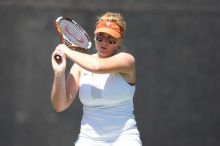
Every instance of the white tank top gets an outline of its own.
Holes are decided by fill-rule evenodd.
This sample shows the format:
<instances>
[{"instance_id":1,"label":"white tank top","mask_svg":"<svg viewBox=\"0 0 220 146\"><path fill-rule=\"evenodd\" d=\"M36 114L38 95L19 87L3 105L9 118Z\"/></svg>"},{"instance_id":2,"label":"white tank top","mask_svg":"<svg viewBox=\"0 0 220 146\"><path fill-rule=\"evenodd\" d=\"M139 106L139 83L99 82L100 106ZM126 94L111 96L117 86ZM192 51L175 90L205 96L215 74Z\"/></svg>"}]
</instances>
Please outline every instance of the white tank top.
<instances>
[{"instance_id":1,"label":"white tank top","mask_svg":"<svg viewBox=\"0 0 220 146\"><path fill-rule=\"evenodd\" d=\"M83 118L82 116L80 135L81 137L85 137L96 140L108 140L116 138L120 135L126 130L133 127L134 128L136 124L135 118L133 112L133 98L135 90L135 86L130 86L120 74L95 74L85 70L83 70L81 74L80 81L79 97L81 102L83 103Z\"/></svg>"}]
</instances>

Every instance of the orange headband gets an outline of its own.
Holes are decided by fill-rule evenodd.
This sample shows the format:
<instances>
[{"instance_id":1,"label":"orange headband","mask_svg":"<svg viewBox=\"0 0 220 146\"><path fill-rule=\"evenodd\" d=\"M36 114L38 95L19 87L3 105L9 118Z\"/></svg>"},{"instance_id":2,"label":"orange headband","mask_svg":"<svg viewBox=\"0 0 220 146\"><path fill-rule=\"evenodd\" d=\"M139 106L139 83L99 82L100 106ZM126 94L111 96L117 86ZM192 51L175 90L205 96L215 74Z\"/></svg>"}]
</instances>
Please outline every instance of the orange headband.
<instances>
[{"instance_id":1,"label":"orange headband","mask_svg":"<svg viewBox=\"0 0 220 146\"><path fill-rule=\"evenodd\" d=\"M101 20L101 22L100 20L96 26L96 29L94 33L96 33L103 32L108 34L116 38L121 38L123 34L123 28L120 27L117 23L109 21Z\"/></svg>"}]
</instances>

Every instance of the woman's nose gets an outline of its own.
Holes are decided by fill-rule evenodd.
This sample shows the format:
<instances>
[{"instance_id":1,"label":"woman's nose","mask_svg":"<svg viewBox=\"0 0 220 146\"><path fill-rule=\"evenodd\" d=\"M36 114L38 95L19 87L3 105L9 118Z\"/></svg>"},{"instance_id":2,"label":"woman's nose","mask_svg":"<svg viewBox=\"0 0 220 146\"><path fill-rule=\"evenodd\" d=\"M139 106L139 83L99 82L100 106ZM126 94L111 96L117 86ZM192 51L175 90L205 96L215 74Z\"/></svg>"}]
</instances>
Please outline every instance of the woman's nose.
<instances>
[{"instance_id":1,"label":"woman's nose","mask_svg":"<svg viewBox=\"0 0 220 146\"><path fill-rule=\"evenodd\" d=\"M108 45L108 39L107 38L103 38L102 43L105 47L106 46Z\"/></svg>"}]
</instances>

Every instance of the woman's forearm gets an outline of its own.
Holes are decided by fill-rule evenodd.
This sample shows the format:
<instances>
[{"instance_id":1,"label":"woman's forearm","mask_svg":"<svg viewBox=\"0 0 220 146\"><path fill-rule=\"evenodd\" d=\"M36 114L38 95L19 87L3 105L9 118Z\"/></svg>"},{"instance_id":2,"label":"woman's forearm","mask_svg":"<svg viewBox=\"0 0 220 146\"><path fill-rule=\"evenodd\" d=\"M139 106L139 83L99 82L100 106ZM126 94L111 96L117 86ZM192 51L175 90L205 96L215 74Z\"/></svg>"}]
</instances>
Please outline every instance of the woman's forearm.
<instances>
[{"instance_id":1,"label":"woman's forearm","mask_svg":"<svg viewBox=\"0 0 220 146\"><path fill-rule=\"evenodd\" d=\"M60 112L66 109L68 104L68 102L66 94L65 76L65 73L58 73L60 74L54 73L54 79L52 87L51 95L51 99L53 107L54 107L55 111Z\"/></svg>"},{"instance_id":2,"label":"woman's forearm","mask_svg":"<svg viewBox=\"0 0 220 146\"><path fill-rule=\"evenodd\" d=\"M86 69L87 70L94 72L97 72L99 68L100 64L97 58L89 54L82 53L77 51L69 50L71 49L66 49L66 54L68 57L69 58L80 66Z\"/></svg>"}]
</instances>

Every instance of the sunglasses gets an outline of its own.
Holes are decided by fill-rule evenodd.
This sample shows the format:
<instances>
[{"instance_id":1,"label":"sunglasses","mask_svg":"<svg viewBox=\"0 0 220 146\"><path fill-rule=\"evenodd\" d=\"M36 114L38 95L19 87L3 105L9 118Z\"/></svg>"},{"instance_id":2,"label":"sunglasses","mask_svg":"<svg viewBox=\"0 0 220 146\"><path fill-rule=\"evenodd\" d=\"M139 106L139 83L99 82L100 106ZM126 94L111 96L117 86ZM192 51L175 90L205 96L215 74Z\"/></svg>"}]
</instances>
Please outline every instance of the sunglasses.
<instances>
[{"instance_id":1,"label":"sunglasses","mask_svg":"<svg viewBox=\"0 0 220 146\"><path fill-rule=\"evenodd\" d=\"M99 34L95 37L96 41L100 42L104 42L102 41L107 38L108 39L108 43L111 44L116 44L117 42L117 40L110 36L109 38L105 37L103 34Z\"/></svg>"}]
</instances>

